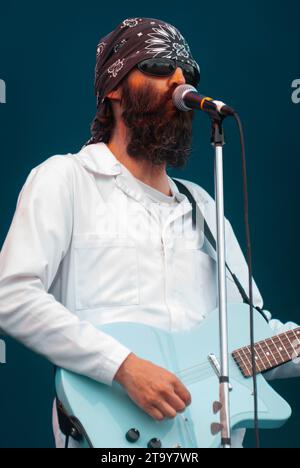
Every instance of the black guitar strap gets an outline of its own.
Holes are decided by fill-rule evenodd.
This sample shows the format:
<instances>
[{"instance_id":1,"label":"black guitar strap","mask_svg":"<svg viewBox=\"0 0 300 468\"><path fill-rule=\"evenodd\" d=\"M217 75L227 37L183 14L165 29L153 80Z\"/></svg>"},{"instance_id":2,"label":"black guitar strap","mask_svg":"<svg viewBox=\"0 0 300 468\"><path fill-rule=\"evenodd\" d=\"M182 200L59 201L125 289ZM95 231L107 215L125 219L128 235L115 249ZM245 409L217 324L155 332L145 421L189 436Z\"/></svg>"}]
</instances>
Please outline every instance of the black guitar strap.
<instances>
[{"instance_id":1,"label":"black guitar strap","mask_svg":"<svg viewBox=\"0 0 300 468\"><path fill-rule=\"evenodd\" d=\"M193 230L196 230L197 210L198 210L200 215L204 222L204 235L215 252L217 248L216 241L197 203L192 194L186 186L182 183L176 179L172 178L177 187L179 191L187 197L192 206L192 222ZM230 274L240 293L244 303L250 305L250 300L243 287L239 281L236 275L232 272L226 261L226 267ZM252 306L260 312L267 322L269 321L263 310L259 307Z\"/></svg>"}]
</instances>

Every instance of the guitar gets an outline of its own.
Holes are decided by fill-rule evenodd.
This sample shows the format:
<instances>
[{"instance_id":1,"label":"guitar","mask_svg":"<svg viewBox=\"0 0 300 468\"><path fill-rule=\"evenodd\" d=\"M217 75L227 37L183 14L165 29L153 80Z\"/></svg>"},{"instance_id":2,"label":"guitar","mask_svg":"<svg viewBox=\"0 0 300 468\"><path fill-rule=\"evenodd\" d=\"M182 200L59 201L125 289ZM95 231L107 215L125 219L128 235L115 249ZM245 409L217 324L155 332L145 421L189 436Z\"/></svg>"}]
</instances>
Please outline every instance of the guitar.
<instances>
[{"instance_id":1,"label":"guitar","mask_svg":"<svg viewBox=\"0 0 300 468\"><path fill-rule=\"evenodd\" d=\"M219 316L217 308L207 319L193 329L181 332L171 333L141 324L124 322L112 323L101 326L100 329L120 341L137 355L173 372L191 392L192 402L185 412L179 414L173 419L167 419L159 422L154 420L136 405L117 382L110 387L66 370L57 368L55 380L57 396L67 414L81 423L87 437L80 442L80 447L111 448L179 447L188 448L219 448L221 437L219 425L220 413L214 414L219 397ZM276 393L263 377L263 372L292 360L297 356L297 346L300 336L300 328L272 337L272 330L261 315L255 309L255 351L257 370L259 426L263 429L279 428L291 417L291 409L287 402ZM242 304L228 305L230 367L229 371L231 388L230 395L231 428L253 428L253 391L251 353L249 346L249 306Z\"/></svg>"}]
</instances>

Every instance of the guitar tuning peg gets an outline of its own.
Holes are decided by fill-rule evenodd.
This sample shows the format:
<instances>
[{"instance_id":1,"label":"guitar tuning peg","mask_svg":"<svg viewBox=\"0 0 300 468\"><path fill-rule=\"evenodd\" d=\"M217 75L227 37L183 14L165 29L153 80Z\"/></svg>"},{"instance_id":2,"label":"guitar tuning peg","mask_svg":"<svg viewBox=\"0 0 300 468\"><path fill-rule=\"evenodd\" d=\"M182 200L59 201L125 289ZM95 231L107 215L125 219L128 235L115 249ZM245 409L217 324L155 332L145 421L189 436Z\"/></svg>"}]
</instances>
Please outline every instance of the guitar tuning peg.
<instances>
[{"instance_id":1,"label":"guitar tuning peg","mask_svg":"<svg viewBox=\"0 0 300 468\"><path fill-rule=\"evenodd\" d=\"M218 423L214 423L212 424L211 425L211 433L212 435L216 435L222 431L224 426L222 424Z\"/></svg>"},{"instance_id":2,"label":"guitar tuning peg","mask_svg":"<svg viewBox=\"0 0 300 468\"><path fill-rule=\"evenodd\" d=\"M221 411L221 410L223 406L219 401L215 401L213 404L213 413L216 414L220 411Z\"/></svg>"}]
</instances>

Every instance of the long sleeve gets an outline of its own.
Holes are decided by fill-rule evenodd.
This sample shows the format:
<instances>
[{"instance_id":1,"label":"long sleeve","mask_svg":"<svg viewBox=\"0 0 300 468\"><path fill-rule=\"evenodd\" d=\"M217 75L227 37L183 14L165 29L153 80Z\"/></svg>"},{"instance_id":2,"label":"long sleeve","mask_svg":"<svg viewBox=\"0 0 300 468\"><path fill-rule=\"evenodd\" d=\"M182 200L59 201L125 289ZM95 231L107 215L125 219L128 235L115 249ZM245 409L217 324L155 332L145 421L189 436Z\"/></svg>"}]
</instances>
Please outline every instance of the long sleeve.
<instances>
[{"instance_id":1,"label":"long sleeve","mask_svg":"<svg viewBox=\"0 0 300 468\"><path fill-rule=\"evenodd\" d=\"M72 171L68 165L73 163L59 156L55 156L46 164L41 165L31 171L19 196L16 210L7 236L0 254L0 327L7 333L34 351L44 356L58 366L89 377L97 381L111 385L114 376L121 364L131 351L108 335L96 329L91 323L81 320L51 295L48 291L70 244L73 226L73 184Z\"/></svg>"},{"instance_id":2,"label":"long sleeve","mask_svg":"<svg viewBox=\"0 0 300 468\"><path fill-rule=\"evenodd\" d=\"M229 222L226 220L226 246L228 262L229 262L232 269L242 284L248 295L248 268L247 264L232 228ZM300 377L300 362L298 359L297 361L284 364L272 370L265 373L264 375L267 380L271 380L289 378ZM274 335L283 333L298 326L296 323L290 322L285 324L277 319L272 319L271 313L267 311L263 311L269 320L269 325L271 328ZM240 295L233 281L228 275L227 281L228 295L228 302L237 302L242 300ZM260 293L254 281L253 282L253 289L254 305L263 308L263 301Z\"/></svg>"}]
</instances>

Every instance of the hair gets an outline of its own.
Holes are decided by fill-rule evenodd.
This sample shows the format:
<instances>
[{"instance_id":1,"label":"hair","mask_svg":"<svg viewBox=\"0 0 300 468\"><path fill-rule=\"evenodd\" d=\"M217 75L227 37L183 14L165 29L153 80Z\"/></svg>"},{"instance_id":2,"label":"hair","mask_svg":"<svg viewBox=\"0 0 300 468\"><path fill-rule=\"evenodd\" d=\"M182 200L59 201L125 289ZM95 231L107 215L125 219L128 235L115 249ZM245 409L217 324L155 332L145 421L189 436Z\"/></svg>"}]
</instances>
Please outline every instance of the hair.
<instances>
[{"instance_id":1,"label":"hair","mask_svg":"<svg viewBox=\"0 0 300 468\"><path fill-rule=\"evenodd\" d=\"M90 129L92 136L85 146L96 143L101 142L108 143L113 129L114 128L115 120L111 103L110 99L106 98L103 103L98 110L91 124Z\"/></svg>"},{"instance_id":2,"label":"hair","mask_svg":"<svg viewBox=\"0 0 300 468\"><path fill-rule=\"evenodd\" d=\"M115 123L115 119L113 110L110 98L105 97L104 101L97 110L96 114L92 122L90 127L90 131L92 136L84 146L86 146L90 144L94 144L100 142L108 143L110 139ZM127 81L128 74L122 78L120 82L113 89L113 91Z\"/></svg>"}]
</instances>

